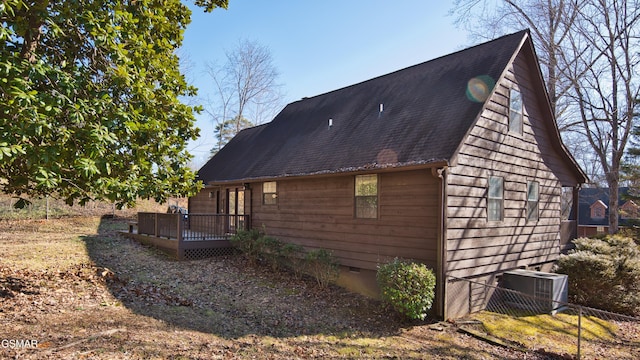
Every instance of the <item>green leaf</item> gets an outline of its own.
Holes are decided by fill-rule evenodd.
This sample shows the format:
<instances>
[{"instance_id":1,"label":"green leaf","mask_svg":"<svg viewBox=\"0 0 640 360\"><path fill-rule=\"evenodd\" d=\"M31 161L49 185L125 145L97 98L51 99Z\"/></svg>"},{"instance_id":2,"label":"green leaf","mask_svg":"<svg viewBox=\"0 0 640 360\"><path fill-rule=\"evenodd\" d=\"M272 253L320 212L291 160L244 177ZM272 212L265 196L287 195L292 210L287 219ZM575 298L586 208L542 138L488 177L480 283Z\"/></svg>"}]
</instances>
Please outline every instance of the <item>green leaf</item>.
<instances>
[{"instance_id":1,"label":"green leaf","mask_svg":"<svg viewBox=\"0 0 640 360\"><path fill-rule=\"evenodd\" d=\"M0 153L0 172L2 188L9 193L39 196L56 193L70 203L77 203L87 199L115 199L119 205L133 202L139 197L165 199L169 197L194 194L202 185L195 181L195 174L187 167L191 157L186 149L187 141L198 134L192 108L180 101L196 94L179 71L179 59L173 51L181 45L184 31L190 20L190 9L179 0L168 0L161 2L137 2L135 7L119 1L89 2L41 2L27 9L21 1L2 2L3 25L0 29L0 39L5 45L4 51L0 51L0 81L3 97L0 108L3 120ZM33 45L33 53L25 54L5 40L11 38L13 43L20 44L28 32L29 23L37 24L40 36ZM204 0L201 5L211 9L217 6L226 7L227 1Z\"/></svg>"}]
</instances>

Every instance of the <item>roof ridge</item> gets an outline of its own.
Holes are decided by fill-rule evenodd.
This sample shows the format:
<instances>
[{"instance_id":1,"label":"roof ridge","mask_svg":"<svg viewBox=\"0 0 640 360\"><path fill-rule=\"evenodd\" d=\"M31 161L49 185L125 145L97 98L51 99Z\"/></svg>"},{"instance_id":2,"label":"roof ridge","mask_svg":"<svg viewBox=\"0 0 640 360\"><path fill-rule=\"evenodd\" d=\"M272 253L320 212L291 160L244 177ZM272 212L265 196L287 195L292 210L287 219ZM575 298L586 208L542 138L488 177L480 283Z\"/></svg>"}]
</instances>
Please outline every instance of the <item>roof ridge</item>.
<instances>
[{"instance_id":1,"label":"roof ridge","mask_svg":"<svg viewBox=\"0 0 640 360\"><path fill-rule=\"evenodd\" d=\"M497 38L486 41L482 43L466 47L462 49L449 53L412 65L405 67L380 75L335 89L318 94L306 97L306 96L298 100L293 101L288 104L293 104L308 100L315 99L323 96L367 83L389 76L434 62L445 58L454 56L466 51L485 46L505 39L511 37L520 37L525 33L530 34L529 28L501 36Z\"/></svg>"},{"instance_id":2,"label":"roof ridge","mask_svg":"<svg viewBox=\"0 0 640 360\"><path fill-rule=\"evenodd\" d=\"M290 103L270 122L243 132L236 136L198 171L200 179L208 183L254 179L271 179L299 176L379 170L398 167L433 166L450 161L468 130L484 107L484 102L469 97L469 81L479 76L499 79L527 35L523 30L446 55L303 100Z\"/></svg>"}]
</instances>

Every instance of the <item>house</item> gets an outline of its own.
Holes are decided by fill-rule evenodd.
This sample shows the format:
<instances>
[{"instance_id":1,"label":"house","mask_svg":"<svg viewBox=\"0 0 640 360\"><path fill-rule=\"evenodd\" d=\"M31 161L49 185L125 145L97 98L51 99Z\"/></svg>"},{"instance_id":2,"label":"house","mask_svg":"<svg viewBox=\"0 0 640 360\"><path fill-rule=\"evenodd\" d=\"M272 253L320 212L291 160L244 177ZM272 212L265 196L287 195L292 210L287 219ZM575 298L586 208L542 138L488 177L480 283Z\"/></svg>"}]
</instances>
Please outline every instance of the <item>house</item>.
<instances>
[{"instance_id":1,"label":"house","mask_svg":"<svg viewBox=\"0 0 640 360\"><path fill-rule=\"evenodd\" d=\"M243 130L197 172L206 187L190 200L189 213L221 213L249 215L253 228L264 228L269 235L310 248L330 249L343 266L338 284L369 295L379 294L375 282L376 266L397 257L421 261L435 270L437 282L434 310L439 317L454 317L475 309L473 304L482 303L468 286L461 286L455 278L466 278L494 285L504 271L520 268L550 269L559 254L562 186L575 188L587 179L560 140L529 32L522 31L461 51L347 87L290 103L269 123Z\"/></svg>"},{"instance_id":2,"label":"house","mask_svg":"<svg viewBox=\"0 0 640 360\"><path fill-rule=\"evenodd\" d=\"M609 203L610 197L608 188L581 188L578 195L579 200L577 209L578 211L578 237L586 237L608 233L609 226ZM618 203L619 205L619 227L628 227L638 223L640 206L637 201L629 198L629 187L620 187Z\"/></svg>"}]
</instances>

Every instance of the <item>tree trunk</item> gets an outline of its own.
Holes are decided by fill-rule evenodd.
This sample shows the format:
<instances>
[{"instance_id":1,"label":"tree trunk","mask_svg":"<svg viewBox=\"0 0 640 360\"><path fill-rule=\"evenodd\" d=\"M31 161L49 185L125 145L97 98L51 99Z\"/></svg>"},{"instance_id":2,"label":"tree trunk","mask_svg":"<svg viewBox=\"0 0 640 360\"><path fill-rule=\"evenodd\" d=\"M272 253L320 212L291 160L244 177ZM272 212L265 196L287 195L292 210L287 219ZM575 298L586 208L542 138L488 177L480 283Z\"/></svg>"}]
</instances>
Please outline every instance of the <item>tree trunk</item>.
<instances>
[{"instance_id":1,"label":"tree trunk","mask_svg":"<svg viewBox=\"0 0 640 360\"><path fill-rule=\"evenodd\" d=\"M41 13L43 11L47 8L49 1L38 1L29 8L26 9L26 14L24 15L27 20L27 25L24 30L22 47L20 57L31 63L36 63L36 51L39 44L42 33L41 27L44 23L44 19Z\"/></svg>"},{"instance_id":2,"label":"tree trunk","mask_svg":"<svg viewBox=\"0 0 640 360\"><path fill-rule=\"evenodd\" d=\"M608 234L614 234L618 232L619 228L618 213L619 215L619 169L613 170L607 174L607 181L609 188L609 223Z\"/></svg>"}]
</instances>

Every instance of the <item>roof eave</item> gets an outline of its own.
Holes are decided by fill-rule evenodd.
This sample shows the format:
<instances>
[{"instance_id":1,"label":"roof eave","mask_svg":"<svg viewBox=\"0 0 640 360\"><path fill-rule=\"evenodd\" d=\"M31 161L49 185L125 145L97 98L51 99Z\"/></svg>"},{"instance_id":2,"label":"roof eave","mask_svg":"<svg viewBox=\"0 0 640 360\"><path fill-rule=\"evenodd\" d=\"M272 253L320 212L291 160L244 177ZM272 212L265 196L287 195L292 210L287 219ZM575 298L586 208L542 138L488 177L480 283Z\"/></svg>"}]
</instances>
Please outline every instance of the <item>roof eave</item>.
<instances>
[{"instance_id":1,"label":"roof eave","mask_svg":"<svg viewBox=\"0 0 640 360\"><path fill-rule=\"evenodd\" d=\"M559 151L564 155L565 159L572 165L576 178L578 184L584 184L590 180L584 170L580 167L575 159L562 140L555 115L551 110L551 107L544 107L552 120L553 124L554 137L557 139L556 144L559 148ZM535 71L538 82L541 84L542 91L545 103L550 104L550 98L542 73L539 62L537 61L533 61L535 67ZM531 35L528 31L527 34L529 48L532 53L534 58L538 58L532 40Z\"/></svg>"},{"instance_id":2,"label":"roof eave","mask_svg":"<svg viewBox=\"0 0 640 360\"><path fill-rule=\"evenodd\" d=\"M270 176L241 178L237 179L223 180L215 180L207 182L205 185L212 186L222 186L226 185L283 180L289 180L305 178L314 178L349 175L355 175L369 173L379 173L416 170L433 168L437 168L449 166L449 161L442 159L420 162L385 164L372 164L356 168L347 168L332 170L324 170L310 173L292 174L286 174Z\"/></svg>"}]
</instances>

